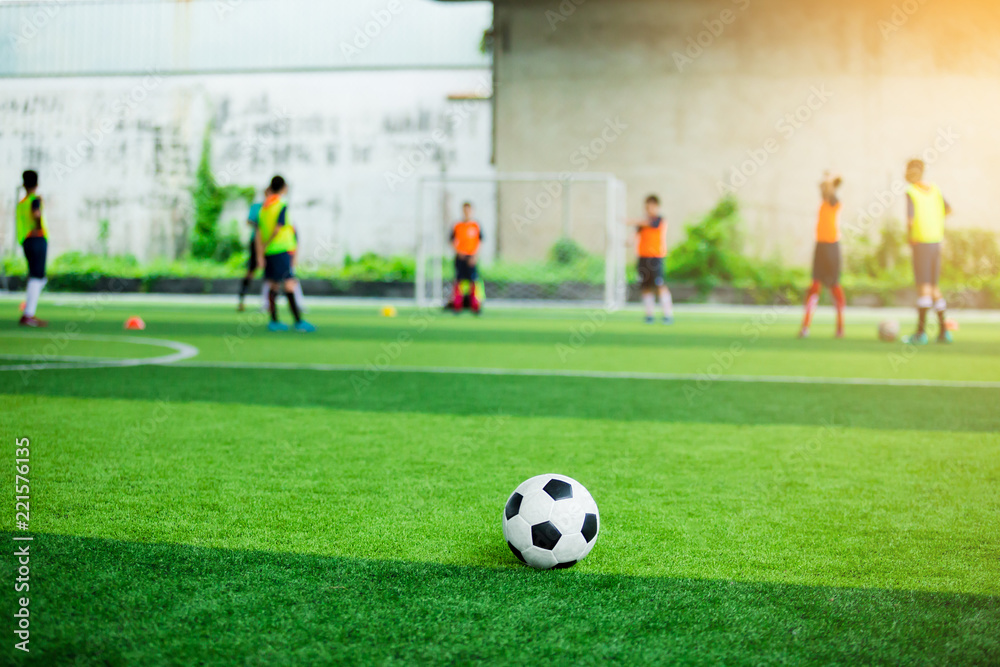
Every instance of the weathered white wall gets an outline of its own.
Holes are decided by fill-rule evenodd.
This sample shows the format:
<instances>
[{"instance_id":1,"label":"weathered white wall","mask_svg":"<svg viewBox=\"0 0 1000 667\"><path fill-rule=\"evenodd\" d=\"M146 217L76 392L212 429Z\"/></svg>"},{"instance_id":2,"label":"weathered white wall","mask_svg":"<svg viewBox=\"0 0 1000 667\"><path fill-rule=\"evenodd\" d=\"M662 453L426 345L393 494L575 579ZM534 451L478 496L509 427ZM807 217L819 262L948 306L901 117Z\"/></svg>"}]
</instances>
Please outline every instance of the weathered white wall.
<instances>
[{"instance_id":1,"label":"weathered white wall","mask_svg":"<svg viewBox=\"0 0 1000 667\"><path fill-rule=\"evenodd\" d=\"M448 102L447 95L458 93L488 94L492 82L488 71L460 70L413 72L359 72L92 79L40 79L5 80L0 91L0 198L5 243L11 248L15 191L23 168L38 169L55 255L68 250L97 249L98 222L109 220L111 251L145 257L174 256L183 249L192 218L190 192L206 126L213 120L213 167L220 181L263 188L276 171L291 183L292 214L304 242L304 254L325 262L339 262L345 252L414 253L415 195L419 174L438 174L443 154L450 170L481 173L490 169L491 110L488 102ZM246 219L243 205L228 208L222 220Z\"/></svg>"},{"instance_id":2,"label":"weathered white wall","mask_svg":"<svg viewBox=\"0 0 1000 667\"><path fill-rule=\"evenodd\" d=\"M657 191L664 199L674 241L683 234L683 222L710 209L720 196L720 184L732 185L744 207L750 251L804 264L811 251L821 171L830 167L844 172L845 225L851 237L863 210L880 215L880 198L897 219L905 213L903 199L889 191L911 156L939 153L927 176L940 184L956 211L951 225L999 228L992 187L1000 168L1000 40L1000 4L983 0L846 0L837 4L795 0L588 0L542 1L513 0L496 3L497 48L496 55L497 170L612 171L624 178L631 192L629 212L638 216L645 194ZM599 138L607 123L615 120L628 127L603 148ZM517 231L506 225L507 247L518 247Z\"/></svg>"}]
</instances>

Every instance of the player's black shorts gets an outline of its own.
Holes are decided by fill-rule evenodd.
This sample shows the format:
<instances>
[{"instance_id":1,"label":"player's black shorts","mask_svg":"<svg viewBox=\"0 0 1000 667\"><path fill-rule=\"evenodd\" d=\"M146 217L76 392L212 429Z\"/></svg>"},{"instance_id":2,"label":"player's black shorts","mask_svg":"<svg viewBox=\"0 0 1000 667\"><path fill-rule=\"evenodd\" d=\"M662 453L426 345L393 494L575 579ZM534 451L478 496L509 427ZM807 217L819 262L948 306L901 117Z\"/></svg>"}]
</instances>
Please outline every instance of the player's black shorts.
<instances>
[{"instance_id":1,"label":"player's black shorts","mask_svg":"<svg viewBox=\"0 0 1000 667\"><path fill-rule=\"evenodd\" d=\"M256 271L258 267L257 260L257 254L255 244L255 238L251 238L249 248L249 257L247 267L248 272L252 272Z\"/></svg>"},{"instance_id":2,"label":"player's black shorts","mask_svg":"<svg viewBox=\"0 0 1000 667\"><path fill-rule=\"evenodd\" d=\"M640 257L637 266L640 283L642 289L652 289L660 287L665 284L664 277L664 258L656 257Z\"/></svg>"},{"instance_id":3,"label":"player's black shorts","mask_svg":"<svg viewBox=\"0 0 1000 667\"><path fill-rule=\"evenodd\" d=\"M42 237L30 237L26 238L22 246L28 265L28 276L31 278L44 279L46 275L47 240Z\"/></svg>"},{"instance_id":4,"label":"player's black shorts","mask_svg":"<svg viewBox=\"0 0 1000 667\"><path fill-rule=\"evenodd\" d=\"M266 280L274 282L280 282L294 277L294 273L292 265L292 255L288 252L265 255L264 275Z\"/></svg>"},{"instance_id":5,"label":"player's black shorts","mask_svg":"<svg viewBox=\"0 0 1000 667\"><path fill-rule=\"evenodd\" d=\"M454 264L455 266L456 280L461 281L477 281L479 277L477 266L471 262L469 256L456 255Z\"/></svg>"},{"instance_id":6,"label":"player's black shorts","mask_svg":"<svg viewBox=\"0 0 1000 667\"><path fill-rule=\"evenodd\" d=\"M828 287L832 287L839 284L841 272L841 254L839 242L830 243L818 242L815 247L812 276L814 280Z\"/></svg>"},{"instance_id":7,"label":"player's black shorts","mask_svg":"<svg viewBox=\"0 0 1000 667\"><path fill-rule=\"evenodd\" d=\"M930 284L936 285L939 281L941 269L941 243L919 243L913 245L913 265L915 280L917 285Z\"/></svg>"}]
</instances>

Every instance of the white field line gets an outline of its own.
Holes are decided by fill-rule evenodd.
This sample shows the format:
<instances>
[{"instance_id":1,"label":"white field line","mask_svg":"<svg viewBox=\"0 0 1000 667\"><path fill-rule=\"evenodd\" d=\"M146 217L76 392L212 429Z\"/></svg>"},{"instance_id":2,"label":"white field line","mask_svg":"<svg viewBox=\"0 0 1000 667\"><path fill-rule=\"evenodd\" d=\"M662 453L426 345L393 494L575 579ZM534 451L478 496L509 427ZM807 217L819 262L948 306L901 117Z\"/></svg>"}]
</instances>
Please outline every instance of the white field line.
<instances>
[{"instance_id":1,"label":"white field line","mask_svg":"<svg viewBox=\"0 0 1000 667\"><path fill-rule=\"evenodd\" d=\"M377 368L376 372L463 375L550 377L671 381L836 385L974 388L1000 389L1000 382L914 379L843 378L831 377L782 376L724 375L710 378L705 375L658 373L571 370L440 367L396 367ZM327 372L372 372L371 366L266 362L182 361L172 365L184 367L201 368L265 369L276 370L303 370Z\"/></svg>"},{"instance_id":2,"label":"white field line","mask_svg":"<svg viewBox=\"0 0 1000 667\"><path fill-rule=\"evenodd\" d=\"M112 368L170 364L189 359L197 355L199 351L196 347L183 343L159 339L127 336L111 336L75 334L67 336L69 341L109 342L144 345L167 348L175 351L171 354L146 358L104 358L50 355L0 355L1 359L35 359L34 363L11 365L0 365L0 371L35 371L53 369L79 369ZM33 339L43 346L55 344L55 339L29 333L0 333L0 337L9 338Z\"/></svg>"},{"instance_id":3,"label":"white field line","mask_svg":"<svg viewBox=\"0 0 1000 667\"><path fill-rule=\"evenodd\" d=\"M789 376L722 375L711 377L700 374L684 374L546 369L525 369L397 366L376 369L376 372L423 374L621 379L653 381L670 381L831 385L965 388L1000 389L1000 382L948 380ZM51 369L81 369L130 367L148 365L169 365L193 368L261 369L270 370L300 370L326 372L371 372L371 366L356 365L314 364L268 362L187 361L198 354L198 349L188 344L160 339L120 336L74 335L72 340L79 340L149 345L173 349L175 353L158 357L121 359L72 356L52 356L0 354L0 359L14 360L45 359L45 361L19 365L0 365L0 371L33 371ZM40 341L48 340L29 333L1 333L0 337L17 338L34 338Z\"/></svg>"}]
</instances>

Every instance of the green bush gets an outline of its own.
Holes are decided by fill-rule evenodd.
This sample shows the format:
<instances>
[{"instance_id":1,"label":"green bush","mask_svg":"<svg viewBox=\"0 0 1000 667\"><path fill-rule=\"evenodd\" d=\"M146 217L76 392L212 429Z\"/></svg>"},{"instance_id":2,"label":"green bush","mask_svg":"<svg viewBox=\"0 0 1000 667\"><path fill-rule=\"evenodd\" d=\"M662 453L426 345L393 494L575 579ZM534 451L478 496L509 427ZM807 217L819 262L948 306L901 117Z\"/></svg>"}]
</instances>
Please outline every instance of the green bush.
<instances>
[{"instance_id":1,"label":"green bush","mask_svg":"<svg viewBox=\"0 0 1000 667\"><path fill-rule=\"evenodd\" d=\"M706 216L696 223L687 225L685 239L672 250L667 261L669 279L694 283L703 293L721 284L730 284L753 275L748 260L742 252L742 238L738 204L734 198L725 196Z\"/></svg>"},{"instance_id":2,"label":"green bush","mask_svg":"<svg viewBox=\"0 0 1000 667\"><path fill-rule=\"evenodd\" d=\"M346 280L363 281L412 281L415 277L415 262L412 258L396 257L386 258L373 253L366 253L356 260L349 256L345 257L343 269L332 277Z\"/></svg>"},{"instance_id":3,"label":"green bush","mask_svg":"<svg viewBox=\"0 0 1000 667\"><path fill-rule=\"evenodd\" d=\"M191 255L196 259L213 259L225 262L234 251L233 235L235 234L235 243L240 250L238 231L230 231L226 237L220 238L218 229L219 219L227 202L235 200L244 200L248 205L252 202L255 192L254 187L229 185L220 187L211 169L211 123L206 129L204 137L201 156L196 173L196 181L192 191L194 211L194 226L191 237Z\"/></svg>"},{"instance_id":4,"label":"green bush","mask_svg":"<svg viewBox=\"0 0 1000 667\"><path fill-rule=\"evenodd\" d=\"M569 265L584 260L588 257L588 252L574 240L567 238L562 238L553 245L548 254L549 261L554 264L563 265Z\"/></svg>"}]
</instances>

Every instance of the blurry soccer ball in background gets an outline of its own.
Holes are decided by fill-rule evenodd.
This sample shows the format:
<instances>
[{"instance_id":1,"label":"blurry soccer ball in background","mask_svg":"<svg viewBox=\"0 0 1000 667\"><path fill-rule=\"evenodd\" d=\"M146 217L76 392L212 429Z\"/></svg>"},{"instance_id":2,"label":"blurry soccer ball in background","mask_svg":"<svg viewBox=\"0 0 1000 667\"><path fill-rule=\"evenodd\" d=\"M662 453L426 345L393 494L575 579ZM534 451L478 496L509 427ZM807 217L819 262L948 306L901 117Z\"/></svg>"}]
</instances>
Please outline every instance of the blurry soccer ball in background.
<instances>
[{"instance_id":1,"label":"blurry soccer ball in background","mask_svg":"<svg viewBox=\"0 0 1000 667\"><path fill-rule=\"evenodd\" d=\"M889 321L884 321L879 324L878 333L880 340L887 342L893 342L898 339L900 331L900 325L898 321L888 320Z\"/></svg>"},{"instance_id":2,"label":"blurry soccer ball in background","mask_svg":"<svg viewBox=\"0 0 1000 667\"><path fill-rule=\"evenodd\" d=\"M597 539L600 524L598 508L590 493L578 482L568 477L556 474L546 474L530 478L518 486L505 505L502 523L504 537L513 554L530 567L543 569L571 567L588 555Z\"/></svg>"},{"instance_id":3,"label":"blurry soccer ball in background","mask_svg":"<svg viewBox=\"0 0 1000 667\"><path fill-rule=\"evenodd\" d=\"M397 311L395 307L391 306L385 306L382 310L382 315L385 317L397 317Z\"/></svg>"}]
</instances>

